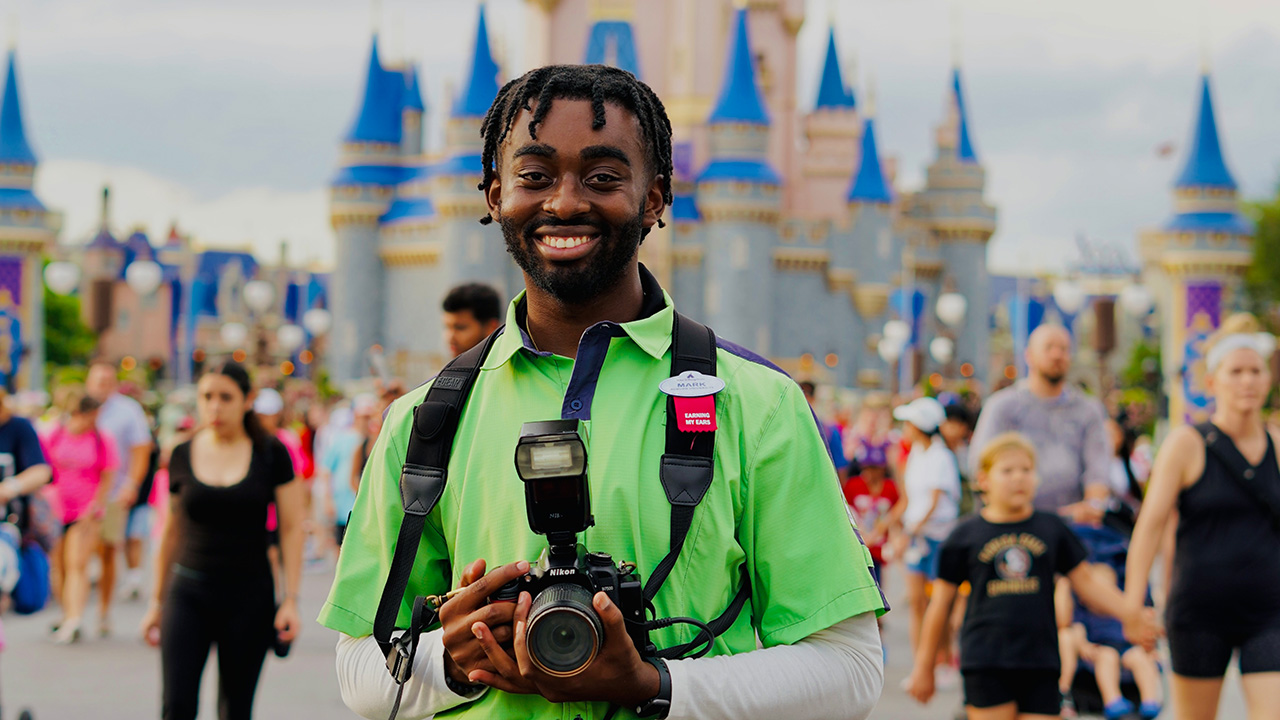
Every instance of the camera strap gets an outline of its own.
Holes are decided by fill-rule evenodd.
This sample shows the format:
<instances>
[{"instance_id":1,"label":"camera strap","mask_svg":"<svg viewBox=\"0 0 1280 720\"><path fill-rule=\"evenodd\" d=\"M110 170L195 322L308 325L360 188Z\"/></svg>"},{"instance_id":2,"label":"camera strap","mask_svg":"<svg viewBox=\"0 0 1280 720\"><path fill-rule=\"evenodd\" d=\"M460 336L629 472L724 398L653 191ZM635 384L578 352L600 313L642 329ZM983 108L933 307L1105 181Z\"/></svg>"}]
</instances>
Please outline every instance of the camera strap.
<instances>
[{"instance_id":1,"label":"camera strap","mask_svg":"<svg viewBox=\"0 0 1280 720\"><path fill-rule=\"evenodd\" d=\"M676 564L691 526L695 510L711 485L714 475L715 431L687 432L680 430L676 418L675 398L668 396L667 402L666 444L660 467L660 479L671 506L670 550L650 575L644 587L643 595L646 605L650 605ZM713 331L705 326L677 313L673 321L671 371L672 378L691 370L712 377L716 372L716 337ZM750 596L750 587L744 567L740 587L725 612L706 625L714 637L704 639L705 632L701 632L693 641L657 652L660 657L671 659L680 657L705 643L708 651L713 639L731 626Z\"/></svg>"},{"instance_id":2,"label":"camera strap","mask_svg":"<svg viewBox=\"0 0 1280 720\"><path fill-rule=\"evenodd\" d=\"M413 410L413 422L399 485L404 513L391 565L374 620L373 635L387 658L388 670L401 689L411 674L412 664L420 632L434 623L434 611L416 603L410 626L399 638L392 638L401 603L406 591L427 517L437 504L444 491L452 446L461 414L484 359L503 330L501 326L484 341L450 361L434 379L422 403Z\"/></svg>"}]
</instances>

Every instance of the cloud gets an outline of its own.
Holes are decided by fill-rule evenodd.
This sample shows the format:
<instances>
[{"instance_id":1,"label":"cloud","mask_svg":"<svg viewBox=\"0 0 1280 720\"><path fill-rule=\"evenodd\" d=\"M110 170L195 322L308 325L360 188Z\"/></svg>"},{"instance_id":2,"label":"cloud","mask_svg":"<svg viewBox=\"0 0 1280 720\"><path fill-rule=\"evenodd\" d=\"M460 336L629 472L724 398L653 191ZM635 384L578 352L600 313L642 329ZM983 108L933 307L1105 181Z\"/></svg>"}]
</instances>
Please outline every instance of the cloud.
<instances>
[{"instance_id":1,"label":"cloud","mask_svg":"<svg viewBox=\"0 0 1280 720\"><path fill-rule=\"evenodd\" d=\"M136 229L143 229L155 244L163 241L171 224L176 221L181 232L191 235L196 242L207 246L248 249L263 259L274 262L280 257L280 243L287 242L287 258L293 263L330 265L335 246L328 220L328 198L326 190L286 191L268 187L244 186L207 199L180 183L134 167L111 166L84 161L54 160L42 164L37 174L36 191L48 206L64 213L63 242L71 243L85 242L95 234L101 222L101 189L105 184L111 187L110 226L120 238Z\"/></svg>"}]
</instances>

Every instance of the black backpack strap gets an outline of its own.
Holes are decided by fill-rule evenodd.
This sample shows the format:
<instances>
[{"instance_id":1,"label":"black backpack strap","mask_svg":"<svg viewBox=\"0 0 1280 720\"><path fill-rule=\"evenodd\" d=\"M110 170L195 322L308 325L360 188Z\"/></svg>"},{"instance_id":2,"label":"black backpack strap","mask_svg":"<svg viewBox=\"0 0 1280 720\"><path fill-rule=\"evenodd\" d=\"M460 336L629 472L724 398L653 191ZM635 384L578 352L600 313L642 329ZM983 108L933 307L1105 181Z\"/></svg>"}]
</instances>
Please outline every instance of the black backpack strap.
<instances>
[{"instance_id":1,"label":"black backpack strap","mask_svg":"<svg viewBox=\"0 0 1280 720\"><path fill-rule=\"evenodd\" d=\"M1207 451L1226 467L1228 476L1266 509L1271 517L1273 529L1280 532L1280 498L1276 497L1273 488L1266 487L1261 481L1258 474L1227 435L1209 421L1195 426L1204 439ZM1266 430L1267 442L1267 450L1262 462L1262 466L1269 462L1274 464L1276 460L1275 448L1270 432Z\"/></svg>"},{"instance_id":2,"label":"black backpack strap","mask_svg":"<svg viewBox=\"0 0 1280 720\"><path fill-rule=\"evenodd\" d=\"M670 550L654 570L645 585L643 593L646 604L653 599L675 565L691 525L694 511L710 486L713 478L714 432L682 432L677 423L674 397L667 396L666 450L661 459L659 477L671 506ZM713 377L716 371L716 341L714 333L708 328L676 312L673 320L671 372L672 377L691 370Z\"/></svg>"},{"instance_id":3,"label":"black backpack strap","mask_svg":"<svg viewBox=\"0 0 1280 720\"><path fill-rule=\"evenodd\" d=\"M387 658L388 669L400 685L409 677L419 632L434 621L424 619L426 611L416 604L410 629L398 639L392 638L401 603L405 595L427 516L433 510L444 491L452 445L463 408L485 357L504 328L499 328L484 341L452 360L435 378L422 403L413 410L413 423L399 485L404 513L391 565L374 620L373 634Z\"/></svg>"}]
</instances>

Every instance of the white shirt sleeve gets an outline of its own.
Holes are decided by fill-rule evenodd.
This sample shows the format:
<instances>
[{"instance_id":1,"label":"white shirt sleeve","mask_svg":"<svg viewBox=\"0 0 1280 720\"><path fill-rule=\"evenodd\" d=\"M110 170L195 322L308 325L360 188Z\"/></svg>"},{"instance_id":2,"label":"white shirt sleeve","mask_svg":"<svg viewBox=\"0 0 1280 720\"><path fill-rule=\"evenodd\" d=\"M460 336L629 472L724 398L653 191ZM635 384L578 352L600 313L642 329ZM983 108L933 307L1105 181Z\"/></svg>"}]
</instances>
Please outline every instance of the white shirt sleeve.
<instances>
[{"instance_id":1,"label":"white shirt sleeve","mask_svg":"<svg viewBox=\"0 0 1280 720\"><path fill-rule=\"evenodd\" d=\"M669 663L672 680L672 706L668 720L735 720L782 717L792 720L864 720L873 709L883 689L883 655L874 611L846 619L795 643L731 656L673 661ZM340 634L337 649L337 671L342 698L349 709L364 718L379 720L389 715L397 690L386 669L384 656L372 636L358 638ZM412 674L406 685L398 719L417 720L479 698L484 691L469 697L458 696L445 685L441 630L422 634Z\"/></svg>"},{"instance_id":2,"label":"white shirt sleeve","mask_svg":"<svg viewBox=\"0 0 1280 720\"><path fill-rule=\"evenodd\" d=\"M359 716L373 720L385 720L390 714L398 690L387 669L385 656L373 636L357 638L339 633L336 666L341 696L347 707ZM441 629L421 633L410 679L406 682L397 720L418 720L431 717L436 713L475 700L485 693L485 689L469 697L458 696L445 684L444 653Z\"/></svg>"},{"instance_id":3,"label":"white shirt sleeve","mask_svg":"<svg viewBox=\"0 0 1280 720\"><path fill-rule=\"evenodd\" d=\"M883 688L883 655L874 611L847 619L792 644L735 655L669 662L672 679L672 706L668 720L741 720L749 718L786 718L790 720L864 720L876 705Z\"/></svg>"}]
</instances>

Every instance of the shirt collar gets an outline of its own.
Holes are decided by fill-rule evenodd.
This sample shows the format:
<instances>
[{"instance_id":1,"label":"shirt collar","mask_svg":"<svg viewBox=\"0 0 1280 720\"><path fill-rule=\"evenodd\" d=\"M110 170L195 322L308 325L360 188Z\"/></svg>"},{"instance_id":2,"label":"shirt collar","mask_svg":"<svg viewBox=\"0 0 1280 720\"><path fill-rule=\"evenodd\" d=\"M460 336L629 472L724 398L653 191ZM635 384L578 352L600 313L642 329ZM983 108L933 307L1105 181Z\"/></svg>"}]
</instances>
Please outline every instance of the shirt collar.
<instances>
[{"instance_id":1,"label":"shirt collar","mask_svg":"<svg viewBox=\"0 0 1280 720\"><path fill-rule=\"evenodd\" d=\"M641 284L644 295L640 315L635 321L618 324L618 328L644 351L656 359L662 359L671 343L672 322L675 310L673 301L642 263L639 267ZM509 305L504 329L501 336L496 340L484 364L484 369L494 369L504 364L517 352L523 350L532 356L549 357L552 353L536 350L526 330L527 314L526 291L522 290Z\"/></svg>"}]
</instances>

